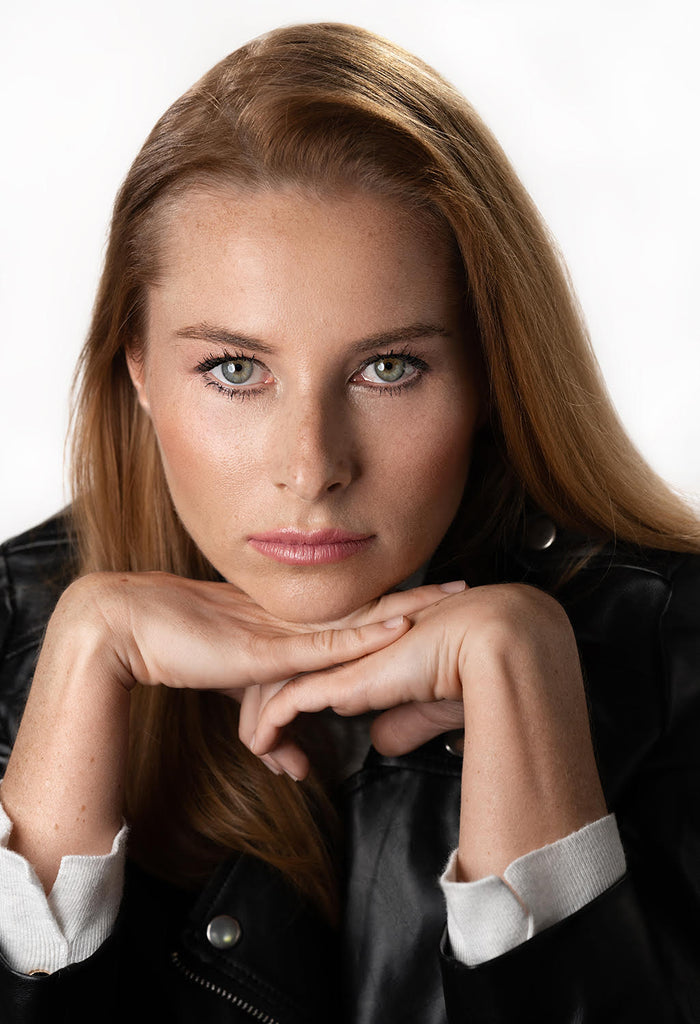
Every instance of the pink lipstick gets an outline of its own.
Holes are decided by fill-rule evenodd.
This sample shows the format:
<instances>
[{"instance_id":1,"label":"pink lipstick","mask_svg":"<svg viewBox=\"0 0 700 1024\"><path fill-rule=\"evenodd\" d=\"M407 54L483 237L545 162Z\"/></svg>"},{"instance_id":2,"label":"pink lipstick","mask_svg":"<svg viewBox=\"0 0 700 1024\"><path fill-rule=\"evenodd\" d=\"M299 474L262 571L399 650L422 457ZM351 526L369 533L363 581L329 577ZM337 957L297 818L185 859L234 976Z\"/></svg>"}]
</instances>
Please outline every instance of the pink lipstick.
<instances>
[{"instance_id":1,"label":"pink lipstick","mask_svg":"<svg viewBox=\"0 0 700 1024\"><path fill-rule=\"evenodd\" d=\"M293 528L283 528L278 530L250 536L247 542L258 552L276 561L287 564L304 565L318 565L339 562L367 548L375 536L355 533L335 528L325 529L309 532L300 531Z\"/></svg>"}]
</instances>

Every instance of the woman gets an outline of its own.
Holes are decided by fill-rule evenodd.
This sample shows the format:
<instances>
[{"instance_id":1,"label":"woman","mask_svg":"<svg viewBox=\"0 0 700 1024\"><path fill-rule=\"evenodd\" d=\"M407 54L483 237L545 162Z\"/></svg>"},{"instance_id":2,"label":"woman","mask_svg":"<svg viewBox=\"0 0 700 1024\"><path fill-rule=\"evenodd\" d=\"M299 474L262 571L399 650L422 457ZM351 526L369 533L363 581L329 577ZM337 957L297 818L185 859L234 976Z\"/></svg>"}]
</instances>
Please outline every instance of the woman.
<instances>
[{"instance_id":1,"label":"woman","mask_svg":"<svg viewBox=\"0 0 700 1024\"><path fill-rule=\"evenodd\" d=\"M0 1003L7 1019L166 1018L185 1021L691 1021L700 1011L696 788L698 523L631 447L606 396L562 268L535 210L494 140L465 101L428 66L361 29L311 24L272 32L224 59L166 113L142 148L117 198L103 277L83 358L74 427L74 501L68 512L5 546L4 741L8 755L33 671L34 679L3 781L5 913Z\"/></svg>"}]
</instances>

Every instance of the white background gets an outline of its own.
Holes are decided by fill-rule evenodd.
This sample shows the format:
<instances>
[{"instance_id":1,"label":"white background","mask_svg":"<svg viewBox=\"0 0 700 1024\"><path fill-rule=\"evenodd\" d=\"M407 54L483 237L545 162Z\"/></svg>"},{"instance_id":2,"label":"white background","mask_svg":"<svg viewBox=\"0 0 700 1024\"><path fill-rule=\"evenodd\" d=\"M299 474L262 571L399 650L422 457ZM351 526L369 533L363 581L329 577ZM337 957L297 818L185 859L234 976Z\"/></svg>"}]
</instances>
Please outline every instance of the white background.
<instances>
[{"instance_id":1,"label":"white background","mask_svg":"<svg viewBox=\"0 0 700 1024\"><path fill-rule=\"evenodd\" d=\"M700 217L698 191L698 18L695 0L424 0L421 4L383 0L307 2L264 0L244 4L229 0L64 0L27 0L2 15L0 38L0 95L2 122L0 177L0 538L26 528L57 509L64 501L62 457L71 373L88 324L113 196L145 136L163 110L212 64L249 38L280 24L321 20L355 22L390 37L431 62L468 96L498 137L553 230L567 258L615 404L635 441L658 471L677 488L700 499L699 341L696 316Z\"/></svg>"}]
</instances>

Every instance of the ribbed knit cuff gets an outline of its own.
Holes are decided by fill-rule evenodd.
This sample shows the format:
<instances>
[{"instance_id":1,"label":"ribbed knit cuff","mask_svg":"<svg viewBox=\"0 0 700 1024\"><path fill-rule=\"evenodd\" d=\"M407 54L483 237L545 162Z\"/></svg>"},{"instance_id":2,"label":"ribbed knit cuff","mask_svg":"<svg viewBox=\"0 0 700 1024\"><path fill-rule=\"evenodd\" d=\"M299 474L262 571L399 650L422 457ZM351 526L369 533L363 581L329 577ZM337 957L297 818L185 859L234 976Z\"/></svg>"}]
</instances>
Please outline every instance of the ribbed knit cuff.
<instances>
[{"instance_id":1,"label":"ribbed knit cuff","mask_svg":"<svg viewBox=\"0 0 700 1024\"><path fill-rule=\"evenodd\" d=\"M493 875L468 883L455 881L457 851L454 851L440 880L447 906L447 929L452 951L456 959L468 966L473 966L498 956L528 939L528 916L514 894L500 877Z\"/></svg>"},{"instance_id":2,"label":"ribbed knit cuff","mask_svg":"<svg viewBox=\"0 0 700 1024\"><path fill-rule=\"evenodd\" d=\"M40 971L51 973L69 964L81 961L92 955L109 934L116 919L122 892L127 830L125 824L115 838L110 853L103 855L68 855L63 858L51 893L47 896L31 864L17 852L6 849L13 824L0 803L0 950L11 968L21 973Z\"/></svg>"},{"instance_id":3,"label":"ribbed knit cuff","mask_svg":"<svg viewBox=\"0 0 700 1024\"><path fill-rule=\"evenodd\" d=\"M595 898L617 881L626 871L626 862L614 815L610 814L557 841L517 858L504 870L503 879L493 875L468 883L456 881L456 850L451 856L440 880L446 902L448 935L455 958L468 966L474 966L508 951L552 924L565 918Z\"/></svg>"}]
</instances>

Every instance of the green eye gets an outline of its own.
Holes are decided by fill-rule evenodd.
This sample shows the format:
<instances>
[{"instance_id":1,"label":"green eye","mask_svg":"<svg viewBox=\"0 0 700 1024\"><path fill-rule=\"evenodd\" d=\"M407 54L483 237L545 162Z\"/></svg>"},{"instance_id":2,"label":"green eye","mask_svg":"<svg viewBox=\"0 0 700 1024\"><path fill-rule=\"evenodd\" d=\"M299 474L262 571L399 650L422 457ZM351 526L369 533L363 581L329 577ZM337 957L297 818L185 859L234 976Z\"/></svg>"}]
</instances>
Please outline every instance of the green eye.
<instances>
[{"instance_id":1,"label":"green eye","mask_svg":"<svg viewBox=\"0 0 700 1024\"><path fill-rule=\"evenodd\" d=\"M251 378L254 368L254 360L241 358L219 364L222 376L227 382L234 384L241 384L245 383Z\"/></svg>"},{"instance_id":2,"label":"green eye","mask_svg":"<svg viewBox=\"0 0 700 1024\"><path fill-rule=\"evenodd\" d=\"M395 357L378 360L373 365L375 374L379 380L386 382L395 382L405 374L407 365L405 360Z\"/></svg>"},{"instance_id":3,"label":"green eye","mask_svg":"<svg viewBox=\"0 0 700 1024\"><path fill-rule=\"evenodd\" d=\"M411 354L401 355L388 353L367 361L358 373L355 380L374 385L391 385L396 384L397 388L384 388L385 391L399 391L402 386L415 376L419 376L428 369L427 364Z\"/></svg>"}]
</instances>

